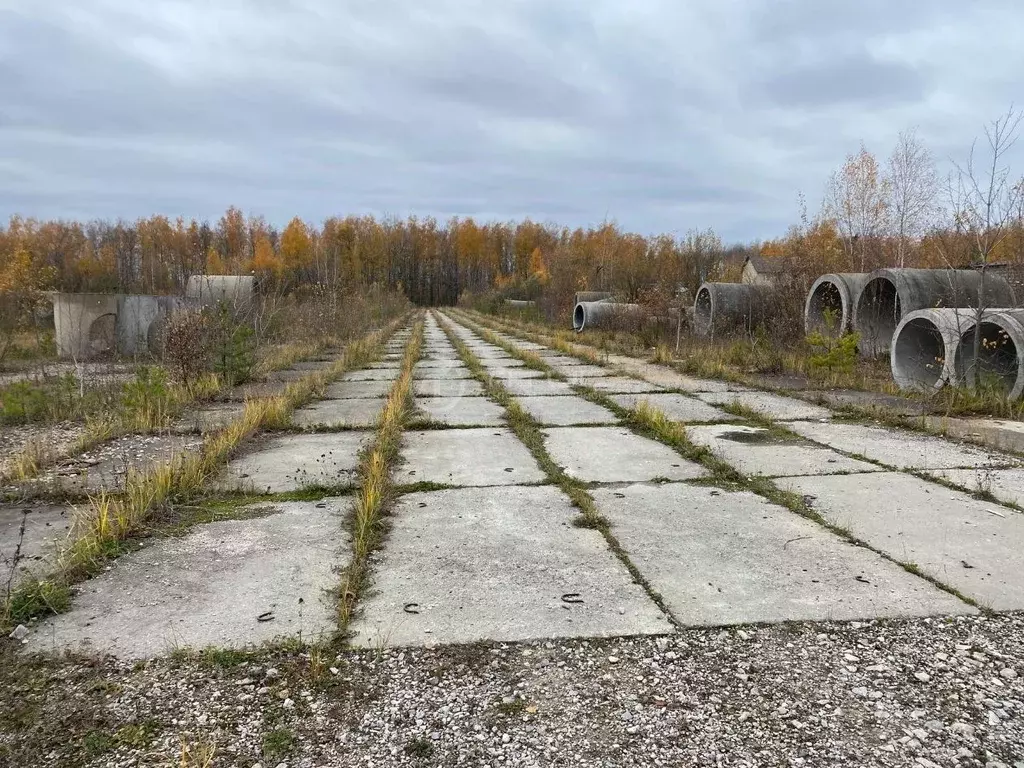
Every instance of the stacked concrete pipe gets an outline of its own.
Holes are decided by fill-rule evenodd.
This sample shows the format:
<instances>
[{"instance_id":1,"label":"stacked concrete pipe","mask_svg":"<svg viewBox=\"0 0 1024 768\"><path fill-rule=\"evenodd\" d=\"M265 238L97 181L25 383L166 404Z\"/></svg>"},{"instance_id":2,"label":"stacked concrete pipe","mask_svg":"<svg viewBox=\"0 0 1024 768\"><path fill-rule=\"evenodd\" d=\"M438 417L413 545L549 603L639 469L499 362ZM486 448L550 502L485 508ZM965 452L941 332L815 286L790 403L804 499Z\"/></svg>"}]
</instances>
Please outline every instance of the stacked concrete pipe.
<instances>
[{"instance_id":1,"label":"stacked concrete pipe","mask_svg":"<svg viewBox=\"0 0 1024 768\"><path fill-rule=\"evenodd\" d=\"M903 317L892 337L890 353L890 365L894 380L901 389L924 391L936 390L947 384L956 384L962 380L955 370L954 361L962 336L973 331L977 318L977 311L966 308L933 308L913 311Z\"/></svg>"},{"instance_id":2,"label":"stacked concrete pipe","mask_svg":"<svg viewBox=\"0 0 1024 768\"><path fill-rule=\"evenodd\" d=\"M911 312L925 308L986 306L999 307L1014 306L1016 302L1013 290L1007 281L1001 277L974 270L922 269L880 269L871 273L854 304L853 325L860 337L859 348L864 357L875 357L888 350L900 320Z\"/></svg>"},{"instance_id":3,"label":"stacked concrete pipe","mask_svg":"<svg viewBox=\"0 0 1024 768\"><path fill-rule=\"evenodd\" d=\"M853 323L854 307L869 277L868 273L835 273L822 275L812 285L805 303L805 333L810 334L816 332L838 336L852 329ZM834 314L835 322L830 324L827 318L827 314Z\"/></svg>"},{"instance_id":4,"label":"stacked concrete pipe","mask_svg":"<svg viewBox=\"0 0 1024 768\"><path fill-rule=\"evenodd\" d=\"M979 370L982 374L982 386L997 386L1011 399L1019 398L1024 392L1024 310L1014 309L995 309L984 312L980 324L973 324L960 335L953 357L953 368L957 381L972 386L976 386ZM974 348L976 334L981 336L979 356L975 359Z\"/></svg>"},{"instance_id":5,"label":"stacked concrete pipe","mask_svg":"<svg viewBox=\"0 0 1024 768\"><path fill-rule=\"evenodd\" d=\"M737 283L705 282L698 290L695 298L693 310L693 329L695 334L702 337L711 337L717 334L742 329L748 330L756 326L763 318L770 289L765 286Z\"/></svg>"},{"instance_id":6,"label":"stacked concrete pipe","mask_svg":"<svg viewBox=\"0 0 1024 768\"><path fill-rule=\"evenodd\" d=\"M573 327L575 331L581 332L586 328L606 327L627 316L638 314L640 309L639 305L600 300L602 301L585 301L577 303L574 308L573 319Z\"/></svg>"}]
</instances>

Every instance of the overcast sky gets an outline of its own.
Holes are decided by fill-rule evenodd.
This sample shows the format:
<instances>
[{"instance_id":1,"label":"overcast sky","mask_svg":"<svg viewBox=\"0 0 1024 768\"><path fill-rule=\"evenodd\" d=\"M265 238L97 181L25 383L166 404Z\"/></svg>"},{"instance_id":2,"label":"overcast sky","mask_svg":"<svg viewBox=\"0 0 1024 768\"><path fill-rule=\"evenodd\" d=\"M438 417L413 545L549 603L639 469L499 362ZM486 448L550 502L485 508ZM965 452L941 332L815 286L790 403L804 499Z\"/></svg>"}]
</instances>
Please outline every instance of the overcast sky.
<instances>
[{"instance_id":1,"label":"overcast sky","mask_svg":"<svg viewBox=\"0 0 1024 768\"><path fill-rule=\"evenodd\" d=\"M104 0L0 0L0 217L131 218L156 213L217 218L230 203L282 225L295 214L316 222L331 214L470 216L486 219L530 218L576 226L612 219L631 231L680 233L712 225L728 241L777 236L796 219L799 190L816 209L827 174L863 142L878 155L887 155L898 132L914 125L939 158L962 157L985 124L1022 96L1024 4L1018 0Z\"/></svg>"}]
</instances>

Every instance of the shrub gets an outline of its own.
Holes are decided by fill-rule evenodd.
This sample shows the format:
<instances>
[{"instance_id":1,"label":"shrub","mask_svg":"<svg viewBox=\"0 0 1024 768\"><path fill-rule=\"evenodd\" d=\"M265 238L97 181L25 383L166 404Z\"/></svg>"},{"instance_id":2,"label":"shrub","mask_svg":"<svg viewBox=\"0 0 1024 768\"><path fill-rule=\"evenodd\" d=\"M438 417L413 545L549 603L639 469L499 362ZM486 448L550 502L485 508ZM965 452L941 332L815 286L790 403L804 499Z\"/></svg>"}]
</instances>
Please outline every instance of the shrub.
<instances>
[{"instance_id":1,"label":"shrub","mask_svg":"<svg viewBox=\"0 0 1024 768\"><path fill-rule=\"evenodd\" d=\"M210 338L210 324L208 316L200 310L186 310L174 313L168 317L164 330L162 347L164 361L186 387L191 387L201 375L209 370Z\"/></svg>"}]
</instances>

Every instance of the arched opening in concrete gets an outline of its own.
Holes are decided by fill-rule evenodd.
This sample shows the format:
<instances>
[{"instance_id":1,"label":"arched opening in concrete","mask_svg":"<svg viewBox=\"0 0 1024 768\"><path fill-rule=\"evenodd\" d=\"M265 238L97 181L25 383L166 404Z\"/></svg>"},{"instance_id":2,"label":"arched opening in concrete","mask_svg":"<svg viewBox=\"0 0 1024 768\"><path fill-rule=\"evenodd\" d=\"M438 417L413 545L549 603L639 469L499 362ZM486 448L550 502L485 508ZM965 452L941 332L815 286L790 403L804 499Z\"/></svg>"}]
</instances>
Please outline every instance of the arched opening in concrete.
<instances>
[{"instance_id":1,"label":"arched opening in concrete","mask_svg":"<svg viewBox=\"0 0 1024 768\"><path fill-rule=\"evenodd\" d=\"M942 334L936 323L927 318L917 317L904 324L895 339L895 345L891 352L891 367L896 384L903 389L934 389L945 383L944 376L948 351Z\"/></svg>"},{"instance_id":2,"label":"arched opening in concrete","mask_svg":"<svg viewBox=\"0 0 1024 768\"><path fill-rule=\"evenodd\" d=\"M860 336L860 345L863 352L870 356L878 355L888 350L894 333L902 315L900 298L895 284L886 277L876 277L867 283L858 301L856 311L856 329Z\"/></svg>"},{"instance_id":3,"label":"arched opening in concrete","mask_svg":"<svg viewBox=\"0 0 1024 768\"><path fill-rule=\"evenodd\" d=\"M837 336L841 335L848 326L848 309L844 295L839 286L831 280L822 279L813 287L808 299L805 311L805 330L809 333L817 332Z\"/></svg>"},{"instance_id":4,"label":"arched opening in concrete","mask_svg":"<svg viewBox=\"0 0 1024 768\"><path fill-rule=\"evenodd\" d=\"M113 352L115 344L117 315L110 313L101 315L90 324L88 331L88 345L92 354L99 355Z\"/></svg>"},{"instance_id":5,"label":"arched opening in concrete","mask_svg":"<svg viewBox=\"0 0 1024 768\"><path fill-rule=\"evenodd\" d=\"M954 361L958 377L969 385L1004 393L1012 397L1019 396L1024 386L1021 375L1021 358L1022 340L1008 321L993 318L983 321L963 334L960 339ZM974 350L976 335L981 337L977 357Z\"/></svg>"},{"instance_id":6,"label":"arched opening in concrete","mask_svg":"<svg viewBox=\"0 0 1024 768\"><path fill-rule=\"evenodd\" d=\"M710 334L713 324L714 302L709 288L703 285L697 293L694 306L694 314L693 321L695 330L702 335L706 335Z\"/></svg>"}]
</instances>

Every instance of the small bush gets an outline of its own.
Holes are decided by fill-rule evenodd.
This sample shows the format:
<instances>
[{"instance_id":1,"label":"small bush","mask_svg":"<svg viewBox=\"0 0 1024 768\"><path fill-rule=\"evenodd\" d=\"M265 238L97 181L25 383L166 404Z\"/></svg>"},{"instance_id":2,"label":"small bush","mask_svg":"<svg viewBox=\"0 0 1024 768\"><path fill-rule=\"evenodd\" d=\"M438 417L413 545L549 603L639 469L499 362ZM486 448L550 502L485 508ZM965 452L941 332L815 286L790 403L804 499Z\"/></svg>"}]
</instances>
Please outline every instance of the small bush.
<instances>
[{"instance_id":1,"label":"small bush","mask_svg":"<svg viewBox=\"0 0 1024 768\"><path fill-rule=\"evenodd\" d=\"M208 359L210 351L210 324L207 315L200 310L188 310L174 313L168 319L164 330L163 345L163 359L186 388L192 386L200 376L208 370Z\"/></svg>"}]
</instances>

